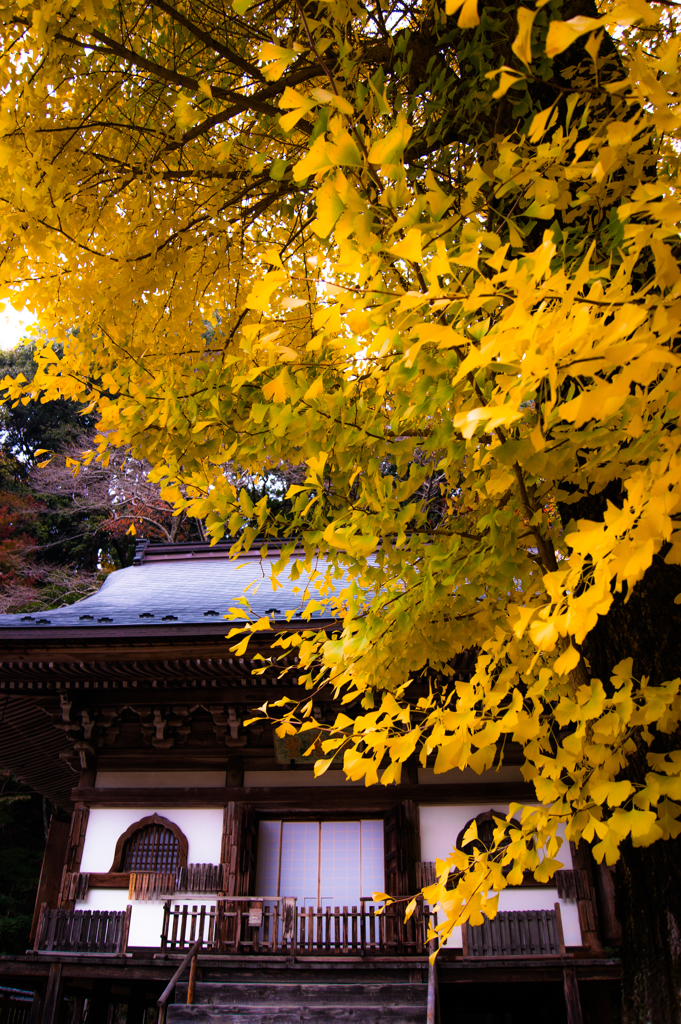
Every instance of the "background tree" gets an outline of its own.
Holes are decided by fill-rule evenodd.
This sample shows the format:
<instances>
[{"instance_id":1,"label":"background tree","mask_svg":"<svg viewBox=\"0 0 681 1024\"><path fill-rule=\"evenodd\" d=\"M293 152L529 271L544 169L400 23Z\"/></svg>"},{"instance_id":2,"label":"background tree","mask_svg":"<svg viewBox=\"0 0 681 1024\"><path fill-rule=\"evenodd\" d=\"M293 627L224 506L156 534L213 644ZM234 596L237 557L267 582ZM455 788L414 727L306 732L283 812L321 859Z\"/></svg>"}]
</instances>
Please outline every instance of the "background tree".
<instances>
[{"instance_id":1,"label":"background tree","mask_svg":"<svg viewBox=\"0 0 681 1024\"><path fill-rule=\"evenodd\" d=\"M132 564L136 532L155 540L206 539L201 522L182 513L175 516L173 507L161 498L159 486L148 481L149 464L117 448L104 465L96 462L73 474L83 451L91 447L95 436L95 416L83 412L84 405L63 399L51 403L5 404L0 410L0 608L5 612L42 610L74 602L97 591L108 571ZM0 363L7 374L32 381L36 371L35 344L31 343L0 353Z\"/></svg>"},{"instance_id":2,"label":"background tree","mask_svg":"<svg viewBox=\"0 0 681 1024\"><path fill-rule=\"evenodd\" d=\"M496 910L487 893L520 879L525 868L547 880L560 863L559 825L616 869L625 936L624 1019L665 1023L680 1016L681 770L678 652L680 583L678 160L679 37L664 5L551 0L543 5L396 2L373 6L236 3L228 16L197 0L41 6L38 1L4 11L3 216L0 226L4 291L39 312L64 350L43 346L33 382L6 381L8 400L69 398L98 413L100 433L85 466L118 446L149 462L164 499L208 523L212 536L238 535L237 552L262 531L302 537L308 562L327 555L309 610L330 605L339 617L337 633L309 630L281 642L298 645L306 683L364 703L361 715L339 715L324 752L342 750L350 777L393 782L414 752L438 771L500 763L507 737L521 744L540 807L513 810L522 827L495 833L496 848L472 858L453 851L428 895L448 912L439 932ZM262 480L279 465L306 463L306 477L288 490L285 516L270 508L267 490L255 499L230 467ZM480 652L469 683L452 678L452 656L472 645ZM308 700L287 710L282 731L311 726ZM430 678L430 696L410 699L410 681Z\"/></svg>"}]
</instances>

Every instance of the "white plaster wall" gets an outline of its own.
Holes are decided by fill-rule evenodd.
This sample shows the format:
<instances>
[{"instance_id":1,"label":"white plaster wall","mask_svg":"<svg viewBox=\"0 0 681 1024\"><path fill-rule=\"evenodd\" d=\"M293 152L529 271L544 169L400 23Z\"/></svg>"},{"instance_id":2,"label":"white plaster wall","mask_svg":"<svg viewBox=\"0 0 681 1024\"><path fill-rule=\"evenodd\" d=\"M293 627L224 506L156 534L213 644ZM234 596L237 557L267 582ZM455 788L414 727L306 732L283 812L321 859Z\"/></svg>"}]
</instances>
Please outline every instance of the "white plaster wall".
<instances>
[{"instance_id":1,"label":"white plaster wall","mask_svg":"<svg viewBox=\"0 0 681 1024\"><path fill-rule=\"evenodd\" d=\"M444 805L420 805L419 809L421 844L421 860L431 861L447 856L454 847L459 833L468 822L479 814L491 810L498 811L504 817L508 812L509 804L495 801L476 804ZM564 841L557 858L567 870L573 868L569 844ZM564 833L561 826L559 834Z\"/></svg>"},{"instance_id":2,"label":"white plaster wall","mask_svg":"<svg viewBox=\"0 0 681 1024\"><path fill-rule=\"evenodd\" d=\"M188 863L207 863L218 864L220 860L223 819L223 808L201 808L181 809L150 806L146 808L92 808L89 815L80 872L110 872L118 838L131 825L143 818L155 813L171 821L181 829L188 841Z\"/></svg>"},{"instance_id":3,"label":"white plaster wall","mask_svg":"<svg viewBox=\"0 0 681 1024\"><path fill-rule=\"evenodd\" d=\"M163 772L155 771L141 772L97 771L95 784L96 788L200 788L205 787L209 788L224 787L226 783L226 771L190 771L186 772L176 771Z\"/></svg>"},{"instance_id":4,"label":"white plaster wall","mask_svg":"<svg viewBox=\"0 0 681 1024\"><path fill-rule=\"evenodd\" d=\"M127 890L113 890L95 889L89 891L85 900L76 901L76 910L125 910L129 902L132 902L132 907L128 945L160 948L163 919L163 901L129 901ZM191 908L204 906L210 907L215 905L215 901L208 899L172 899L173 906L189 905Z\"/></svg>"},{"instance_id":5,"label":"white plaster wall","mask_svg":"<svg viewBox=\"0 0 681 1024\"><path fill-rule=\"evenodd\" d=\"M496 802L492 805L488 802L484 804L449 805L419 805L421 845L421 860L432 861L447 856L454 847L460 830L474 817L492 809L504 815L508 812L508 804ZM566 946L581 946L581 938L576 901L559 899L555 888L545 887L538 889L519 887L500 892L498 909L502 911L554 909L555 902L560 902L564 937ZM567 870L573 867L569 844L565 841L557 857ZM462 948L461 928L455 928L447 944L451 948Z\"/></svg>"}]
</instances>

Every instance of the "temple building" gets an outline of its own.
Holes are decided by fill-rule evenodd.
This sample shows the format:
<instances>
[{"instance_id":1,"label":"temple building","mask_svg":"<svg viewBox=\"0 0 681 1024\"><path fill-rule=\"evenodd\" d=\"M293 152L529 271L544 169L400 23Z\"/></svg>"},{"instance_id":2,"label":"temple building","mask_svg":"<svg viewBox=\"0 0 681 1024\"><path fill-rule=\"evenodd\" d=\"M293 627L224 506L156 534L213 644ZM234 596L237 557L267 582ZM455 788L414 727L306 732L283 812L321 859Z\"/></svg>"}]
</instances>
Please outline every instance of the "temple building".
<instances>
[{"instance_id":1,"label":"temple building","mask_svg":"<svg viewBox=\"0 0 681 1024\"><path fill-rule=\"evenodd\" d=\"M506 816L510 802L535 799L514 761L480 776L468 770L440 774L409 763L399 786L366 786L346 780L339 763L315 781L308 735L280 739L266 722L243 727L257 705L297 691L293 655L283 678L280 663L259 673L278 633L301 626L303 580L284 575L275 593L268 582L268 560L255 553L231 560L228 546L140 544L133 565L109 575L98 594L47 613L0 615L0 765L54 804L27 953L0 958L0 1024L149 1024L186 1021L273 1024L349 1022L411 1024L515 1024L541 1005L541 1019L557 1024L615 1024L619 999L618 929L610 870L593 862L587 848L563 845L564 869L546 885L530 879L501 893L498 916L479 927L457 928L431 967L426 932L438 909L422 904L405 924L403 903L376 916L373 891L407 897L435 878L435 859L461 844L468 825L476 818L480 837L491 837L494 814ZM255 633L243 658L226 635L247 583L252 613L271 617L272 631ZM321 700L314 711L320 723L333 722L338 709ZM467 653L453 666L459 678L469 677L475 658ZM14 999L1 992L34 993ZM330 624L317 612L314 624Z\"/></svg>"}]
</instances>

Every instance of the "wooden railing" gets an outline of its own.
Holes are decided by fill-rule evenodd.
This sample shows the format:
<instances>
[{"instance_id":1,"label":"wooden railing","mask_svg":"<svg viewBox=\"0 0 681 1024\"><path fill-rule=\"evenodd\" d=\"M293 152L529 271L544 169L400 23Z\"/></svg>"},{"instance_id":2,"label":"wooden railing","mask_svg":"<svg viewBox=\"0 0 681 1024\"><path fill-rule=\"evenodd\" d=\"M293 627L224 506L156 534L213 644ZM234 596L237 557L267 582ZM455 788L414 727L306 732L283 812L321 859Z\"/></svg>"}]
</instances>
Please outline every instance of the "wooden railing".
<instances>
[{"instance_id":1,"label":"wooden railing","mask_svg":"<svg viewBox=\"0 0 681 1024\"><path fill-rule=\"evenodd\" d=\"M389 906L376 915L379 907L368 900L361 900L359 906L343 907L298 907L294 898L220 897L211 907L165 903L162 936L162 949L169 952L182 952L200 939L204 949L219 953L236 955L281 954L301 956L409 954L426 955L427 927L438 921L432 911L419 905L409 921L403 921L404 910L401 905Z\"/></svg>"},{"instance_id":2,"label":"wooden railing","mask_svg":"<svg viewBox=\"0 0 681 1024\"><path fill-rule=\"evenodd\" d=\"M58 909L48 909L44 903L40 911L33 950L41 952L121 953L126 951L130 924L131 905L124 911L81 911Z\"/></svg>"},{"instance_id":3,"label":"wooden railing","mask_svg":"<svg viewBox=\"0 0 681 1024\"><path fill-rule=\"evenodd\" d=\"M33 992L0 986L0 1024L30 1024L33 1001Z\"/></svg>"},{"instance_id":4,"label":"wooden railing","mask_svg":"<svg viewBox=\"0 0 681 1024\"><path fill-rule=\"evenodd\" d=\"M565 955L565 949L559 903L554 910L499 912L493 920L485 919L480 926L463 925L462 930L464 956L484 957Z\"/></svg>"},{"instance_id":5,"label":"wooden railing","mask_svg":"<svg viewBox=\"0 0 681 1024\"><path fill-rule=\"evenodd\" d=\"M167 1009L170 999L174 994L175 988L186 968L190 965L190 975L186 1002L188 1006L193 1002L197 969L198 954L202 944L200 939L191 946L189 951L179 966L157 1002L159 1009L158 1024L166 1024Z\"/></svg>"}]
</instances>

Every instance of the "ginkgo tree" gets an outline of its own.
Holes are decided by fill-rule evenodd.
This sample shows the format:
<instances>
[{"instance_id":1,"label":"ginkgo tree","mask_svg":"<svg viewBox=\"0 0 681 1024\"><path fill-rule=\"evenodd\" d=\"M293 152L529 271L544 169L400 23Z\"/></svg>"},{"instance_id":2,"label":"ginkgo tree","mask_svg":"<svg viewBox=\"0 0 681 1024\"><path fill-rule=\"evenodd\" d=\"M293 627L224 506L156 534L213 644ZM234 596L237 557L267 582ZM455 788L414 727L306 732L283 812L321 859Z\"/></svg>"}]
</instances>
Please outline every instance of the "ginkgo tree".
<instances>
[{"instance_id":1,"label":"ginkgo tree","mask_svg":"<svg viewBox=\"0 0 681 1024\"><path fill-rule=\"evenodd\" d=\"M444 911L438 935L496 912L496 894L528 871L547 881L561 864L561 836L591 845L595 860L615 865L624 935L624 1020L666 1022L680 1014L681 682L678 665L681 591L680 312L678 167L681 81L674 3L539 0L526 6L473 0L252 3L242 0L225 10L200 0L27 0L2 10L1 294L35 311L64 351L45 347L34 381L5 380L5 398L13 402L71 397L98 413L101 433L90 460L121 444L151 462L166 499L207 522L214 538L235 537L235 555L263 534L288 538L272 578L289 560L317 568L316 587L303 596L307 612L324 609L336 626L288 633L276 642L298 650L304 699L264 709L282 732L315 729L311 693L327 692L345 707L325 736L318 773L339 755L349 778L397 784L405 761L416 757L439 772L500 765L508 742L518 743L538 802L511 810L488 851L443 851L438 882L423 894ZM290 488L285 517L233 485L227 466L235 460L246 474L305 464L304 479ZM466 683L452 673L456 654L475 648L476 670ZM238 628L238 650L269 620Z\"/></svg>"}]
</instances>

